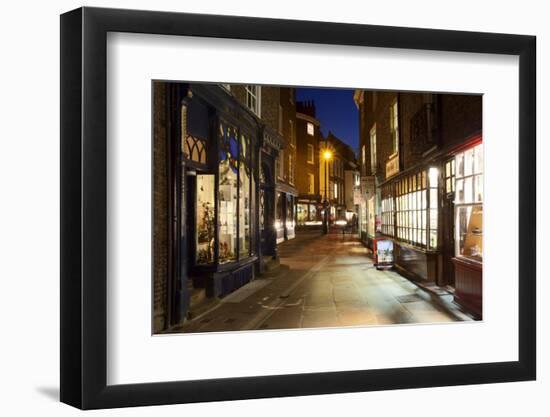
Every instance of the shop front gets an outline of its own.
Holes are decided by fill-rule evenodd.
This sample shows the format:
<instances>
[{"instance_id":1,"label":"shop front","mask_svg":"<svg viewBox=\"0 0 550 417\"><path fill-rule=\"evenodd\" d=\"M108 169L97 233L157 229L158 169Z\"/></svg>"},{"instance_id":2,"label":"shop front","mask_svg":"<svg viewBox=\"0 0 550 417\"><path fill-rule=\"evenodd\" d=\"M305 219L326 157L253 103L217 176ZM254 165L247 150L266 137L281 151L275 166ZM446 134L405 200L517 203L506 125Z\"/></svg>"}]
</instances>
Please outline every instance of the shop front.
<instances>
[{"instance_id":1,"label":"shop front","mask_svg":"<svg viewBox=\"0 0 550 417\"><path fill-rule=\"evenodd\" d=\"M452 211L454 219L454 255L451 260L454 268L455 301L462 305L477 316L482 318L483 225L483 146L479 137L470 142L468 146L455 153L452 163L447 165L446 172L451 174L449 180L453 187L452 193L454 194Z\"/></svg>"},{"instance_id":2,"label":"shop front","mask_svg":"<svg viewBox=\"0 0 550 417\"><path fill-rule=\"evenodd\" d=\"M296 219L295 215L296 211L296 201L297 191L294 189L284 184L277 184L276 189L276 214L275 227L277 235L277 244L284 242L284 241L294 239L295 235Z\"/></svg>"},{"instance_id":3,"label":"shop front","mask_svg":"<svg viewBox=\"0 0 550 417\"><path fill-rule=\"evenodd\" d=\"M314 199L298 199L296 206L296 221L298 227L322 226L322 212L323 208L320 202Z\"/></svg>"},{"instance_id":4,"label":"shop front","mask_svg":"<svg viewBox=\"0 0 550 417\"><path fill-rule=\"evenodd\" d=\"M394 242L394 257L396 269L404 275L422 284L444 288L454 294L455 301L480 318L482 312L483 190L483 148L481 136L477 135L459 147L441 152L418 166L401 173L380 185L380 230L375 234L391 238ZM367 235L371 234L371 218L367 218ZM367 202L367 216L371 210Z\"/></svg>"},{"instance_id":5,"label":"shop front","mask_svg":"<svg viewBox=\"0 0 550 417\"><path fill-rule=\"evenodd\" d=\"M195 303L209 297L223 297L252 280L260 269L260 257L267 254L276 256L275 235L266 224L270 217L273 225L274 185L272 180L260 175L260 164L264 171L273 172L273 161L278 151L279 143L277 138L266 140L263 123L218 86L170 83L167 88L169 99L167 109L170 128L166 133L170 145L165 166L172 174L166 190L170 201L168 218L174 221L164 225L160 220L160 215L155 214L155 228L168 227L170 239L167 246L169 270L168 303L172 307L170 324L178 323L192 311ZM155 167L155 173L161 171L164 167Z\"/></svg>"},{"instance_id":6,"label":"shop front","mask_svg":"<svg viewBox=\"0 0 550 417\"><path fill-rule=\"evenodd\" d=\"M410 278L422 282L436 282L438 270L437 266L438 256L438 194L439 170L436 163L406 171L381 186L381 234L394 238L394 249L395 265L398 270Z\"/></svg>"}]
</instances>

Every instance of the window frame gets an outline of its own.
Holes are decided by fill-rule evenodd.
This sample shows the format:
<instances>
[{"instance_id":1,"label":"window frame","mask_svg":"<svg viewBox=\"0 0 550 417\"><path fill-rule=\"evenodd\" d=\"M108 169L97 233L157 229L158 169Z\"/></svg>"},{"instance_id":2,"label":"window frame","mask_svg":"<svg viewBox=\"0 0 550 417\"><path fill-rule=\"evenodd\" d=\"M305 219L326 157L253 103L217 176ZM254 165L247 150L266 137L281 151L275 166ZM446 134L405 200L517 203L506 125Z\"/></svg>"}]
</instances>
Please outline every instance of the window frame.
<instances>
[{"instance_id":1,"label":"window frame","mask_svg":"<svg viewBox=\"0 0 550 417\"><path fill-rule=\"evenodd\" d=\"M307 146L306 158L306 162L309 164L314 164L314 153L315 155L314 145L310 143L308 143ZM310 149L311 151L311 160L310 157Z\"/></svg>"},{"instance_id":2,"label":"window frame","mask_svg":"<svg viewBox=\"0 0 550 417\"><path fill-rule=\"evenodd\" d=\"M257 115L259 117L261 117L261 85L247 84L245 85L246 103L247 108Z\"/></svg>"},{"instance_id":3,"label":"window frame","mask_svg":"<svg viewBox=\"0 0 550 417\"><path fill-rule=\"evenodd\" d=\"M376 127L377 129L376 123L374 123L369 132L370 155L371 156L370 160L371 164L371 172L372 174L376 174L377 170L377 136Z\"/></svg>"}]
</instances>

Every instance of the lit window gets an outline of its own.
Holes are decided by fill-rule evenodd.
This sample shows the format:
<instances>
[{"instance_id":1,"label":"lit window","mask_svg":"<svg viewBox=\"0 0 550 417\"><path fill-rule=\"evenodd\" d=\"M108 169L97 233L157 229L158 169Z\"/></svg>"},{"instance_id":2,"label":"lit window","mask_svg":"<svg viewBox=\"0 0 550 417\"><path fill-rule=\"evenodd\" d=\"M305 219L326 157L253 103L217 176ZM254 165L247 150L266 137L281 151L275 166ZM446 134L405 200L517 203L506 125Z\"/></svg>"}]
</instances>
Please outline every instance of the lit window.
<instances>
[{"instance_id":1,"label":"lit window","mask_svg":"<svg viewBox=\"0 0 550 417\"><path fill-rule=\"evenodd\" d=\"M398 115L398 103L396 98L390 107L390 131L392 139L392 153L397 153L399 150L399 138Z\"/></svg>"},{"instance_id":2,"label":"lit window","mask_svg":"<svg viewBox=\"0 0 550 417\"><path fill-rule=\"evenodd\" d=\"M405 177L393 184L386 185L382 190L382 230L384 234L394 235L401 240L420 247L433 249L437 248L438 201L437 197L438 187L438 168L432 167L428 171L424 170Z\"/></svg>"},{"instance_id":3,"label":"lit window","mask_svg":"<svg viewBox=\"0 0 550 417\"><path fill-rule=\"evenodd\" d=\"M371 163L371 171L374 175L376 172L377 159L376 148L376 125L374 125L370 131L370 141Z\"/></svg>"},{"instance_id":4,"label":"lit window","mask_svg":"<svg viewBox=\"0 0 550 417\"><path fill-rule=\"evenodd\" d=\"M456 256L461 256L480 261L483 259L483 217L483 145L481 144L455 156L456 173L455 186L455 244Z\"/></svg>"},{"instance_id":5,"label":"lit window","mask_svg":"<svg viewBox=\"0 0 550 417\"><path fill-rule=\"evenodd\" d=\"M314 136L314 127L313 123L308 122L307 125L307 134L311 136Z\"/></svg>"}]
</instances>

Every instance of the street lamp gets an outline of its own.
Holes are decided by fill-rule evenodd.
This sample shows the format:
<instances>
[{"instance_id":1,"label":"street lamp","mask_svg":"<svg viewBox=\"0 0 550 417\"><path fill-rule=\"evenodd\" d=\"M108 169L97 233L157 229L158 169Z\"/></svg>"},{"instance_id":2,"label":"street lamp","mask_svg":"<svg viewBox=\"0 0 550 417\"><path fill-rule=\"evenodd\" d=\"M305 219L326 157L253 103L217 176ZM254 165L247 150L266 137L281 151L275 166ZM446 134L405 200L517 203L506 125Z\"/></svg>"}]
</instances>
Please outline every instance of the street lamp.
<instances>
[{"instance_id":1,"label":"street lamp","mask_svg":"<svg viewBox=\"0 0 550 417\"><path fill-rule=\"evenodd\" d=\"M325 191L324 202L323 231L324 234L328 234L328 227L329 229L328 221L329 203L327 195L328 185L328 163L332 158L332 154L331 150L327 148L323 153L323 158L325 162Z\"/></svg>"}]
</instances>

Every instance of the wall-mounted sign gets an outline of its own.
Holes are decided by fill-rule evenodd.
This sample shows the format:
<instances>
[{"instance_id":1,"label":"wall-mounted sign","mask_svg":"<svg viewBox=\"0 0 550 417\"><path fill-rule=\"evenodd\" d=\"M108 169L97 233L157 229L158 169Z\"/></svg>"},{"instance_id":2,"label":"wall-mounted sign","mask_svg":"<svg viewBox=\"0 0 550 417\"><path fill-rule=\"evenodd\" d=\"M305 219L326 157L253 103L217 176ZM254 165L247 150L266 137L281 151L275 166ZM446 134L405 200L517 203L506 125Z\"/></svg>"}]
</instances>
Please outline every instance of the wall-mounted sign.
<instances>
[{"instance_id":1,"label":"wall-mounted sign","mask_svg":"<svg viewBox=\"0 0 550 417\"><path fill-rule=\"evenodd\" d=\"M373 176L366 176L361 178L361 194L367 199L368 199L374 195L375 191L375 177Z\"/></svg>"},{"instance_id":2,"label":"wall-mounted sign","mask_svg":"<svg viewBox=\"0 0 550 417\"><path fill-rule=\"evenodd\" d=\"M399 173L399 156L400 155L396 154L386 162L386 179L387 179Z\"/></svg>"}]
</instances>

